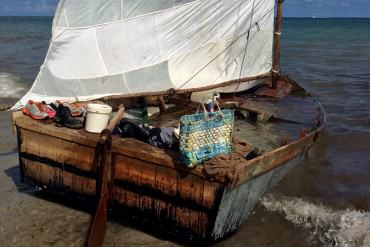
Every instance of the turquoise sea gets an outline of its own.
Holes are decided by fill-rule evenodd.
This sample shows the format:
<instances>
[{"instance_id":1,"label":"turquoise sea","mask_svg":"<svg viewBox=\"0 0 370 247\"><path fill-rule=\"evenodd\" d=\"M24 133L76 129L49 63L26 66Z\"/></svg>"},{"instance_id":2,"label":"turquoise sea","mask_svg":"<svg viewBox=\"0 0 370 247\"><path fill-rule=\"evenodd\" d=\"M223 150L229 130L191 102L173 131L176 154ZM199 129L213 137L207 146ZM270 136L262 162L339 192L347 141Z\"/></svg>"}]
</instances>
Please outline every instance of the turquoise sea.
<instances>
[{"instance_id":1,"label":"turquoise sea","mask_svg":"<svg viewBox=\"0 0 370 247\"><path fill-rule=\"evenodd\" d=\"M321 101L327 113L327 126L319 142L301 166L294 169L270 195L263 200L247 223L235 234L226 240L216 244L217 246L254 246L361 246L370 229L370 19L325 19L285 18L283 22L281 65L283 73L287 74L304 86L313 95ZM50 38L52 17L0 17L0 104L13 102L32 85L45 56ZM113 238L120 233L119 229L109 235ZM164 246L172 246L168 243Z\"/></svg>"}]
</instances>

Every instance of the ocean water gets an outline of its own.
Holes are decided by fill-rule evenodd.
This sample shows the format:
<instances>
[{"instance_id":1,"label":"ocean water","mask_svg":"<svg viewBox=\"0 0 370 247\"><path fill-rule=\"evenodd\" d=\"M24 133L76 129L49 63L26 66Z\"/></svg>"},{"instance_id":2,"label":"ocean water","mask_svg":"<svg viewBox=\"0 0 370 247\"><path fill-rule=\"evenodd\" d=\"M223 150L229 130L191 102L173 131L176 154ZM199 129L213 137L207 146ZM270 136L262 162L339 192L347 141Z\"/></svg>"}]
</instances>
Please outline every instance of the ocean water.
<instances>
[{"instance_id":1,"label":"ocean water","mask_svg":"<svg viewBox=\"0 0 370 247\"><path fill-rule=\"evenodd\" d=\"M299 19L289 18L283 20L282 51L281 65L283 73L287 74L297 81L322 103L327 113L327 125L321 138L301 165L296 168L272 191L262 201L241 229L229 238L216 244L216 246L297 246L370 246L370 19ZM31 85L46 54L50 36L52 19L47 17L0 17L0 103L12 103L23 94ZM111 239L108 244L121 239L122 226L113 225L113 229L108 235ZM140 236L134 241L141 242Z\"/></svg>"},{"instance_id":2,"label":"ocean water","mask_svg":"<svg viewBox=\"0 0 370 247\"><path fill-rule=\"evenodd\" d=\"M0 17L0 103L7 104L12 103L26 92L31 85L37 74L46 54L51 34L52 17Z\"/></svg>"}]
</instances>

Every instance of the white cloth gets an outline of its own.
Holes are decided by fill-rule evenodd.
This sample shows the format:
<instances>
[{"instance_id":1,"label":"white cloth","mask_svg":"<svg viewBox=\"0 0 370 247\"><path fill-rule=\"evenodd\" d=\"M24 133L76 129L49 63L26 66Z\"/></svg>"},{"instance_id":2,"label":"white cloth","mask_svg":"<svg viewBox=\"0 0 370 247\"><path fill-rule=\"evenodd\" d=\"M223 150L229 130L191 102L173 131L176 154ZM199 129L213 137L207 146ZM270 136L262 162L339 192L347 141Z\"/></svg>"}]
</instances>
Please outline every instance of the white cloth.
<instances>
[{"instance_id":1,"label":"white cloth","mask_svg":"<svg viewBox=\"0 0 370 247\"><path fill-rule=\"evenodd\" d=\"M178 89L188 89L211 85L238 78L262 74L271 71L273 36L274 8L275 0L255 0L253 9L253 1L239 0L80 0L63 0L59 3L53 25L53 35L47 55L32 88L13 108L18 108L26 104L28 99L49 101L57 98L72 101L77 100L84 101L110 95L165 91L171 88ZM244 63L242 63L250 21L252 26ZM254 81L247 85L254 85Z\"/></svg>"}]
</instances>

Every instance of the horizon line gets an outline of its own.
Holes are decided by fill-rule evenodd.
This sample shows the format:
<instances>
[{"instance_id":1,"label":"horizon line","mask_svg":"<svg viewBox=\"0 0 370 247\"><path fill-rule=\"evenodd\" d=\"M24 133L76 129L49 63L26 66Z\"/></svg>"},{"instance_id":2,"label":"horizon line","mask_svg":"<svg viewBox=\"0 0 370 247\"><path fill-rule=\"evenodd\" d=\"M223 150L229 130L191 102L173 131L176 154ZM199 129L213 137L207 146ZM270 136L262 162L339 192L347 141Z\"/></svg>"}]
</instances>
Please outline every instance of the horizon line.
<instances>
[{"instance_id":1,"label":"horizon line","mask_svg":"<svg viewBox=\"0 0 370 247\"><path fill-rule=\"evenodd\" d=\"M329 17L311 16L284 16L281 18L302 18L319 19L370 19L370 16L358 17L359 16L354 17L338 16ZM54 17L54 15L0 15L0 17Z\"/></svg>"}]
</instances>

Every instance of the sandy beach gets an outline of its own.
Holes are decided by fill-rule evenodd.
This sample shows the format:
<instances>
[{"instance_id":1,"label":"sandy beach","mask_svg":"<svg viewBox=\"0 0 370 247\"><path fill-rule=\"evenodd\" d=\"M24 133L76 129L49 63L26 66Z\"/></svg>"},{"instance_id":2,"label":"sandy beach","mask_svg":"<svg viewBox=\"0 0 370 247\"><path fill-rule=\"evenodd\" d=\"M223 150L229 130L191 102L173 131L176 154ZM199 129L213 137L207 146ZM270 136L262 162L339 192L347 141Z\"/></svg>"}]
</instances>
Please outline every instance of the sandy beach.
<instances>
[{"instance_id":1,"label":"sandy beach","mask_svg":"<svg viewBox=\"0 0 370 247\"><path fill-rule=\"evenodd\" d=\"M6 112L0 112L0 119L0 179L1 183L0 190L1 199L0 204L0 246L79 246L83 243L86 232L86 225L88 224L90 216L86 213L43 199L43 196L35 189L20 182L19 165L16 140L16 136L11 130L10 114Z\"/></svg>"}]
</instances>

